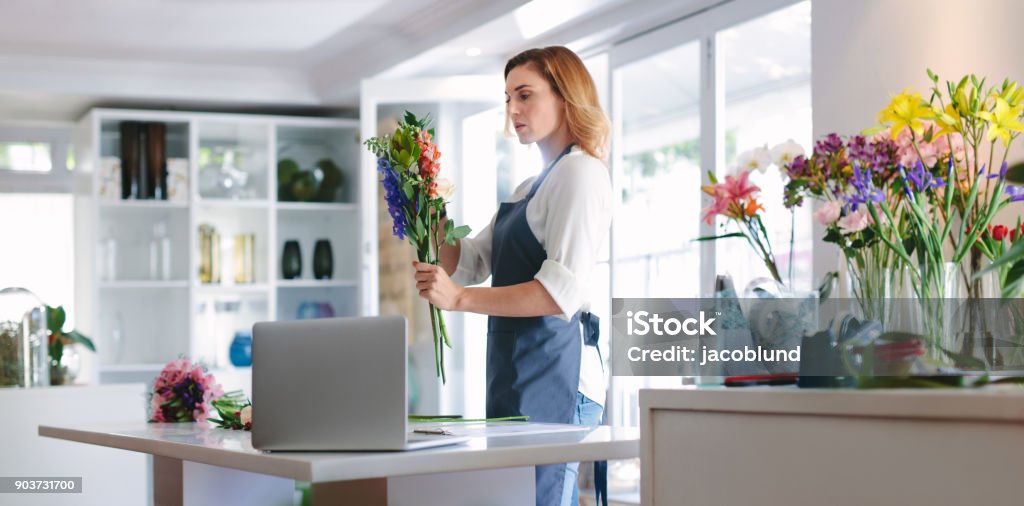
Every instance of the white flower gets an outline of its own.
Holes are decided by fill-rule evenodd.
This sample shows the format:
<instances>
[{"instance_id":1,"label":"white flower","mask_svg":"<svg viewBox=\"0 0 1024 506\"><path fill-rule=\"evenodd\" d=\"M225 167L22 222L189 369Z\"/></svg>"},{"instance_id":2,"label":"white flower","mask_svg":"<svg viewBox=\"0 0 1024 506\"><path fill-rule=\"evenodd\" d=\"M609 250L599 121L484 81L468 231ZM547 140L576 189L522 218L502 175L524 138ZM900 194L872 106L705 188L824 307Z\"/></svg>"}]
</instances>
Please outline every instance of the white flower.
<instances>
[{"instance_id":1,"label":"white flower","mask_svg":"<svg viewBox=\"0 0 1024 506\"><path fill-rule=\"evenodd\" d=\"M777 145L771 149L771 156L774 163L781 169L790 163L797 157L805 154L804 148L790 138L785 142Z\"/></svg>"},{"instance_id":2,"label":"white flower","mask_svg":"<svg viewBox=\"0 0 1024 506\"><path fill-rule=\"evenodd\" d=\"M434 181L435 185L431 191L431 196L435 196L443 198L446 201L450 199L454 194L455 190L455 185L449 179L439 178Z\"/></svg>"},{"instance_id":3,"label":"white flower","mask_svg":"<svg viewBox=\"0 0 1024 506\"><path fill-rule=\"evenodd\" d=\"M764 173L772 163L772 158L771 153L765 145L742 153L737 156L737 163L736 172L738 173L747 170L757 170Z\"/></svg>"},{"instance_id":4,"label":"white flower","mask_svg":"<svg viewBox=\"0 0 1024 506\"><path fill-rule=\"evenodd\" d=\"M251 422L252 416L252 406L250 405L242 408L240 412L240 421L243 426Z\"/></svg>"},{"instance_id":5,"label":"white flower","mask_svg":"<svg viewBox=\"0 0 1024 506\"><path fill-rule=\"evenodd\" d=\"M831 224L838 220L841 214L841 204L836 201L830 201L823 204L814 214L815 219L821 224L826 226Z\"/></svg>"}]
</instances>

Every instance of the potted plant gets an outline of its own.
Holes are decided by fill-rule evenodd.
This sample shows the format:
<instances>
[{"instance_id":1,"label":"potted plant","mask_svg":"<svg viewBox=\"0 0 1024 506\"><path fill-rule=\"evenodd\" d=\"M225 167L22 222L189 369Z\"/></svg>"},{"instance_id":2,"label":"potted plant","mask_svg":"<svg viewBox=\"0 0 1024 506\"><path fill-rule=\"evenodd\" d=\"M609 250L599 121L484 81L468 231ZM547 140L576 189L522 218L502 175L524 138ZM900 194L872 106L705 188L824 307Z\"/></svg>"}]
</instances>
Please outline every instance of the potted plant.
<instances>
[{"instance_id":1,"label":"potted plant","mask_svg":"<svg viewBox=\"0 0 1024 506\"><path fill-rule=\"evenodd\" d=\"M77 353L72 346L79 343L95 353L96 349L92 340L75 330L64 331L63 328L66 321L66 313L63 306L54 307L46 306L47 313L48 341L48 346L50 362L50 385L63 385L72 383L77 372L77 367L71 368L65 360L65 356L69 359L73 356L77 359Z\"/></svg>"}]
</instances>

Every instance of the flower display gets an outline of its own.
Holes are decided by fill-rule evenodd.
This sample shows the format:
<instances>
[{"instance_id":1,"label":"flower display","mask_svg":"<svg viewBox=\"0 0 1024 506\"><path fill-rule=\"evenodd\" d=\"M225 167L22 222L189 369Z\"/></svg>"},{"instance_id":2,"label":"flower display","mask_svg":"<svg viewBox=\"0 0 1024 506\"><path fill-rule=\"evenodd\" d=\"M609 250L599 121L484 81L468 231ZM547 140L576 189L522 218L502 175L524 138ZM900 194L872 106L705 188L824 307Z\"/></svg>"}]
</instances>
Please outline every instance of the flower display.
<instances>
[{"instance_id":1,"label":"flower display","mask_svg":"<svg viewBox=\"0 0 1024 506\"><path fill-rule=\"evenodd\" d=\"M377 170L380 175L389 214L393 222L393 234L400 239L406 239L415 247L419 261L435 265L439 263L440 242L453 246L456 240L466 237L470 232L469 226L456 226L450 218L441 225L447 201L454 195L454 185L446 179L439 178L441 153L433 140L434 132L429 126L429 118L420 119L408 111L393 134L371 138L364 143L377 159ZM444 346L451 347L441 309L429 304L437 374L445 383Z\"/></svg>"},{"instance_id":2,"label":"flower display","mask_svg":"<svg viewBox=\"0 0 1024 506\"><path fill-rule=\"evenodd\" d=\"M193 363L189 358L184 357L168 362L155 380L149 402L149 422L204 422L208 419L210 403L223 396L223 390L212 374L208 374L203 366Z\"/></svg>"},{"instance_id":3,"label":"flower display","mask_svg":"<svg viewBox=\"0 0 1024 506\"><path fill-rule=\"evenodd\" d=\"M210 421L220 428L251 431L252 427L252 405L251 400L244 396L241 390L230 392L215 400L211 404L219 418L211 418Z\"/></svg>"}]
</instances>

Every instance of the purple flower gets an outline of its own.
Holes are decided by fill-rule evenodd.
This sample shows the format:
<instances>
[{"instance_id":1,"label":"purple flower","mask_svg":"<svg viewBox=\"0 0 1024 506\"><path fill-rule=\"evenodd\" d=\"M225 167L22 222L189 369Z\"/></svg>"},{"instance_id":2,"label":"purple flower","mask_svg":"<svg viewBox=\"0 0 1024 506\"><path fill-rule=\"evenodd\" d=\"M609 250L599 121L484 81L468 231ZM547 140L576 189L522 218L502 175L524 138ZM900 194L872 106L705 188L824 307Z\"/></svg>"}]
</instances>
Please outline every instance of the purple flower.
<instances>
[{"instance_id":1,"label":"purple flower","mask_svg":"<svg viewBox=\"0 0 1024 506\"><path fill-rule=\"evenodd\" d=\"M1010 198L1010 202L1017 202L1024 201L1024 186L1007 185L1004 191Z\"/></svg>"},{"instance_id":2,"label":"purple flower","mask_svg":"<svg viewBox=\"0 0 1024 506\"><path fill-rule=\"evenodd\" d=\"M895 144L892 140L887 138L869 142L865 137L858 135L852 137L848 144L848 157L851 163L858 163L863 167L871 167L877 172L882 173L886 168L896 164L895 154L897 150Z\"/></svg>"},{"instance_id":3,"label":"purple flower","mask_svg":"<svg viewBox=\"0 0 1024 506\"><path fill-rule=\"evenodd\" d=\"M807 176L807 159L802 155L797 155L786 168L789 179L796 179Z\"/></svg>"},{"instance_id":4,"label":"purple flower","mask_svg":"<svg viewBox=\"0 0 1024 506\"><path fill-rule=\"evenodd\" d=\"M917 191L923 192L929 189L943 187L947 184L944 179L940 177L934 177L930 172L926 170L921 160L918 160L910 172L905 172L901 170L901 175L908 179L913 183L914 187Z\"/></svg>"},{"instance_id":5,"label":"purple flower","mask_svg":"<svg viewBox=\"0 0 1024 506\"><path fill-rule=\"evenodd\" d=\"M814 154L818 156L823 156L836 155L843 147L843 140L835 133L830 133L823 139L816 142L814 148Z\"/></svg>"},{"instance_id":6,"label":"purple flower","mask_svg":"<svg viewBox=\"0 0 1024 506\"><path fill-rule=\"evenodd\" d=\"M378 171L383 177L381 182L385 190L385 199L387 203L389 213L393 220L393 234L400 239L404 239L406 226L404 209L408 202L403 191L399 174L396 172L386 158L378 158Z\"/></svg>"},{"instance_id":7,"label":"purple flower","mask_svg":"<svg viewBox=\"0 0 1024 506\"><path fill-rule=\"evenodd\" d=\"M1006 161L1004 161L1001 166L1000 171L996 174L990 173L987 177L987 179L992 179L997 178L1001 181L1005 180L1006 171L1008 166Z\"/></svg>"},{"instance_id":8,"label":"purple flower","mask_svg":"<svg viewBox=\"0 0 1024 506\"><path fill-rule=\"evenodd\" d=\"M855 191L847 195L845 199L849 207L850 212L855 212L860 204L867 204L871 202L880 203L884 202L885 198L884 194L873 185L871 168L867 167L865 171L862 171L859 164L853 163L853 175L850 180L850 184Z\"/></svg>"}]
</instances>

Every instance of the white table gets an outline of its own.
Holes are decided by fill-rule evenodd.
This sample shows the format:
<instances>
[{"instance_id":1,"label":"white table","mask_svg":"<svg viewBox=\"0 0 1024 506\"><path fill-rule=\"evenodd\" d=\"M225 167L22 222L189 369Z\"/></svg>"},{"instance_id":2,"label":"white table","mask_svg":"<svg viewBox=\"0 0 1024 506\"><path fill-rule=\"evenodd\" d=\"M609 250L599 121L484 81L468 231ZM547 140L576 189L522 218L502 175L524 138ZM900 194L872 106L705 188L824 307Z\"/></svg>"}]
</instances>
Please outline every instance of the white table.
<instances>
[{"instance_id":1,"label":"white table","mask_svg":"<svg viewBox=\"0 0 1024 506\"><path fill-rule=\"evenodd\" d=\"M142 423L80 427L39 426L39 435L134 451L153 455L154 504L161 505L218 504L292 504L295 480L311 482L313 504L405 505L410 504L452 505L531 505L534 499L534 466L543 464L636 458L639 451L639 432L637 428L603 427L589 428L567 425L506 422L447 426L453 433L470 437L469 443L409 452L262 452L251 447L251 433L213 428L208 425Z\"/></svg>"},{"instance_id":2,"label":"white table","mask_svg":"<svg viewBox=\"0 0 1024 506\"><path fill-rule=\"evenodd\" d=\"M839 506L874 504L917 505L1021 504L1020 464L1024 450L1024 391L1015 387L977 390L802 390L794 388L641 390L641 500L645 506L684 505L772 505L823 504Z\"/></svg>"}]
</instances>

